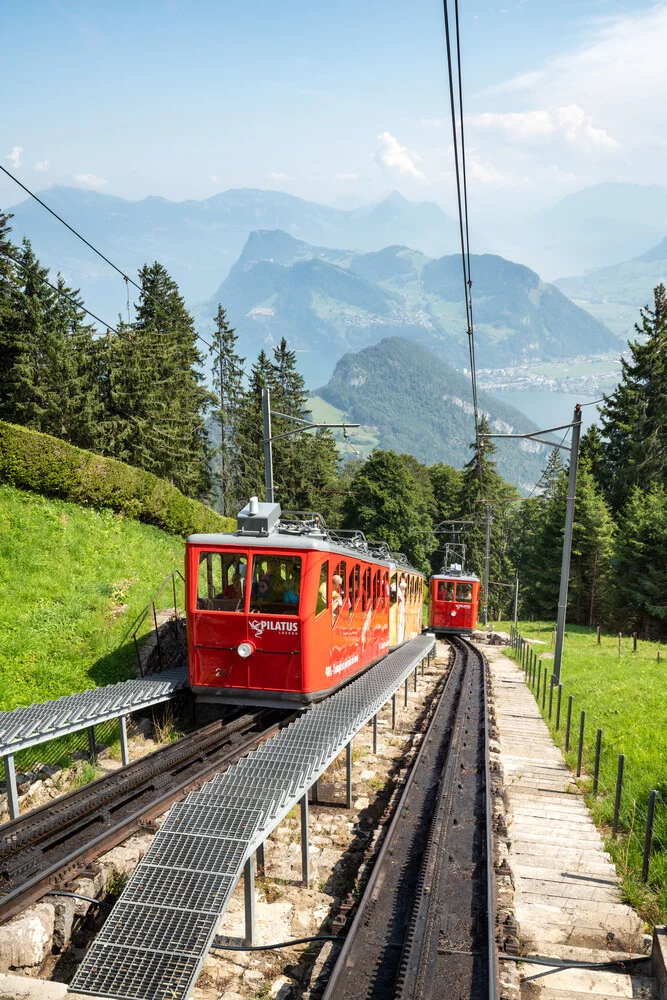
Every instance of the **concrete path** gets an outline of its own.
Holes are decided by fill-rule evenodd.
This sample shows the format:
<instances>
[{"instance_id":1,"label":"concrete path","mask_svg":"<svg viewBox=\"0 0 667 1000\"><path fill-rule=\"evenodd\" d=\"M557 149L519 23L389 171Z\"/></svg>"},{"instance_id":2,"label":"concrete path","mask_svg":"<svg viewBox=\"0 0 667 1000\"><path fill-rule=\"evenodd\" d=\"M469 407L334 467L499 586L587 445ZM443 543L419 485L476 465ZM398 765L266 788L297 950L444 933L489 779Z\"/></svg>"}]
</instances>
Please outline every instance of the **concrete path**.
<instances>
[{"instance_id":1,"label":"concrete path","mask_svg":"<svg viewBox=\"0 0 667 1000\"><path fill-rule=\"evenodd\" d=\"M604 961L643 950L644 924L631 907L620 902L619 881L613 865L561 753L555 745L521 670L495 646L484 648L490 664L505 786L508 802L509 862L515 882L515 912L519 925L522 954L583 961ZM605 971L576 969L556 971L536 964L521 965L521 996L543 1000L580 1000L583 993L595 998L658 997L653 979Z\"/></svg>"}]
</instances>

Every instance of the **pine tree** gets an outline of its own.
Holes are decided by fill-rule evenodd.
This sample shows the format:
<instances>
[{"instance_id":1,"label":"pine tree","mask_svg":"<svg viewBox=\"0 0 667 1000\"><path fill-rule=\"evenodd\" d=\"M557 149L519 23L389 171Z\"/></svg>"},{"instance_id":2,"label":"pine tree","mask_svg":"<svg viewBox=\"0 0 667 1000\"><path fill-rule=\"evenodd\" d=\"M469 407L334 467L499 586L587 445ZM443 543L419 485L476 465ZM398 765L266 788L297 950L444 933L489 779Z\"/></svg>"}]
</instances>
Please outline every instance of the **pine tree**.
<instances>
[{"instance_id":1,"label":"pine tree","mask_svg":"<svg viewBox=\"0 0 667 1000\"><path fill-rule=\"evenodd\" d=\"M106 372L104 405L105 417L101 435L105 452L169 480L188 496L203 497L210 491L209 446L203 417L212 397L202 384L201 367L204 361L197 347L194 324L175 283L158 262L140 270L142 291L136 311L136 320L132 325L120 324L117 336L109 338L104 351Z\"/></svg>"},{"instance_id":2,"label":"pine tree","mask_svg":"<svg viewBox=\"0 0 667 1000\"><path fill-rule=\"evenodd\" d=\"M599 429L596 424L592 424L587 431L582 437L580 443L580 457L588 463L588 467L598 486L602 487L604 483L605 469L605 459L604 444Z\"/></svg>"},{"instance_id":3,"label":"pine tree","mask_svg":"<svg viewBox=\"0 0 667 1000\"><path fill-rule=\"evenodd\" d=\"M667 492L662 485L655 485L648 491L635 486L620 516L615 558L616 602L616 620L620 626L637 630L648 637L663 640L667 637L667 499Z\"/></svg>"},{"instance_id":4,"label":"pine tree","mask_svg":"<svg viewBox=\"0 0 667 1000\"><path fill-rule=\"evenodd\" d=\"M654 483L667 484L667 294L664 284L655 287L653 309L648 306L641 310L641 325L635 324L635 330L646 340L629 342L630 361L623 359L620 383L601 408L605 454L604 476L606 494L615 509L621 509L635 484L645 489Z\"/></svg>"},{"instance_id":5,"label":"pine tree","mask_svg":"<svg viewBox=\"0 0 667 1000\"><path fill-rule=\"evenodd\" d=\"M248 388L239 411L235 433L235 444L236 460L231 472L233 494L242 507L251 496L265 497L262 401L262 390L270 384L271 376L271 364L263 349L251 369Z\"/></svg>"},{"instance_id":6,"label":"pine tree","mask_svg":"<svg viewBox=\"0 0 667 1000\"><path fill-rule=\"evenodd\" d=\"M232 489L232 469L236 460L235 427L244 398L243 381L245 359L236 353L237 335L228 323L225 310L218 304L211 350L213 369L213 385L216 397L212 414L220 429L220 444L213 458L219 459L220 473L218 484L221 511L231 517L239 511L239 499Z\"/></svg>"},{"instance_id":7,"label":"pine tree","mask_svg":"<svg viewBox=\"0 0 667 1000\"><path fill-rule=\"evenodd\" d=\"M479 427L479 445L474 441L470 446L474 452L473 457L464 468L462 477L461 502L458 514L459 518L479 522L485 522L487 505L491 511L490 580L510 582L513 572L508 553L509 526L511 514L510 501L518 497L518 491L504 480L497 471L493 456L497 449L492 440L481 436L490 432L486 417L482 416ZM486 523L466 525L466 569L483 577L486 545Z\"/></svg>"}]
</instances>

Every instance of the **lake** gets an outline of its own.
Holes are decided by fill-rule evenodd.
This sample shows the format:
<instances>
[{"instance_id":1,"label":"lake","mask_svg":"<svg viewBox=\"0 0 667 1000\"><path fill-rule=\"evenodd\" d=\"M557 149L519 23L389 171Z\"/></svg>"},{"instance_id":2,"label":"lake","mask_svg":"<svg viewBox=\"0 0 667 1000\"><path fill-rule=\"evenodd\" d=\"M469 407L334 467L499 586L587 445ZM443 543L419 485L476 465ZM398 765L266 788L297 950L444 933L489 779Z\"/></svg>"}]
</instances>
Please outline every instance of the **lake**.
<instances>
[{"instance_id":1,"label":"lake","mask_svg":"<svg viewBox=\"0 0 667 1000\"><path fill-rule=\"evenodd\" d=\"M575 404L578 402L582 404L588 403L601 396L586 396L574 393L542 391L503 391L492 391L488 394L519 409L542 429L567 423L572 420ZM582 406L582 430L586 430L592 424L599 421L598 407L592 406Z\"/></svg>"}]
</instances>

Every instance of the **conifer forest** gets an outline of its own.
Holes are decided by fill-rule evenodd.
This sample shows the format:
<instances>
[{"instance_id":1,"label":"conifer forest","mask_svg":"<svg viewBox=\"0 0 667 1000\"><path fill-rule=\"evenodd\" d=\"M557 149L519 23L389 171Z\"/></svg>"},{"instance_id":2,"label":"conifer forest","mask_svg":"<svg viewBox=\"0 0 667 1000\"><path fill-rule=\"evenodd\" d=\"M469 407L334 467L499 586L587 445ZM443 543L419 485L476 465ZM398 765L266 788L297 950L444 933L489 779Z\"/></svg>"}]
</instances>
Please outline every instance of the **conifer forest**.
<instances>
[{"instance_id":1,"label":"conifer forest","mask_svg":"<svg viewBox=\"0 0 667 1000\"><path fill-rule=\"evenodd\" d=\"M264 496L262 388L269 387L273 412L308 419L306 386L285 339L253 358L244 358L222 302L200 337L178 287L161 263L146 264L141 270L138 304L103 334L90 322L80 295L59 276L54 284L26 240L19 246L12 241L11 216L0 214L0 419L55 436L81 448L118 459L168 480L187 496L203 501L233 517L252 495ZM472 459L460 470L441 462L427 467L410 455L376 449L364 462L351 449L341 454L330 430L320 429L274 441L275 494L284 510L319 511L331 527L356 528L406 554L416 567L429 571L442 566L444 535L433 530L444 521L467 518L467 569L481 573L484 561L486 504L491 504L490 616L508 617L514 588L497 584L520 580L520 617L553 618L556 614L567 491L568 453L554 447L531 494L524 497L496 471L492 439L471 448ZM667 637L667 292L662 284L655 288L653 302L641 309L617 387L600 402L600 420L581 439L569 598L568 622L636 631L651 639ZM271 432L276 437L295 426L276 415Z\"/></svg>"}]
</instances>

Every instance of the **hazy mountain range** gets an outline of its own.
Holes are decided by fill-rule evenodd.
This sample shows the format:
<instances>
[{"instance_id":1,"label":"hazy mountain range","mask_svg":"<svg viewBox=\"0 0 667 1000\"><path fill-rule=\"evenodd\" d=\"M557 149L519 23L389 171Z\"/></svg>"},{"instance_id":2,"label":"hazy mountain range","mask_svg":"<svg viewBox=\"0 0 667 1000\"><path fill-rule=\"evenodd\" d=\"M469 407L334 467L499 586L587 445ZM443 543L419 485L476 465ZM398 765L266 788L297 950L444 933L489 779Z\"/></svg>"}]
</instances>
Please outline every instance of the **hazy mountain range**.
<instances>
[{"instance_id":1,"label":"hazy mountain range","mask_svg":"<svg viewBox=\"0 0 667 1000\"><path fill-rule=\"evenodd\" d=\"M378 250L390 243L411 244L432 255L454 252L458 245L458 225L435 202L412 203L395 192L381 202L348 211L310 202L281 192L246 189L229 190L202 201L171 202L157 196L131 201L99 193L59 186L40 193L46 203L128 274L146 263L158 259L172 274L189 304L208 297L240 255L252 229L283 229L299 239L327 246L347 246L359 251ZM34 200L28 199L12 208L15 239L29 236L40 259L80 288L94 311L106 310L110 315L102 317L113 323L125 301L123 281Z\"/></svg>"},{"instance_id":2,"label":"hazy mountain range","mask_svg":"<svg viewBox=\"0 0 667 1000\"><path fill-rule=\"evenodd\" d=\"M236 262L252 230L279 229L300 240L320 247L344 247L363 253L394 245L407 246L432 258L457 252L459 246L458 223L434 202L410 202L395 191L380 202L349 210L311 202L277 191L232 189L200 201L172 202L158 196L132 201L93 191L57 186L41 192L43 200L129 274L144 263L159 259L175 277L189 305L208 298ZM634 258L660 242L667 233L667 189L656 185L599 184L571 194L536 215L503 221L484 218L470 240L474 252L495 251L552 279ZM112 323L126 303L123 280L30 198L13 207L15 238L29 236L39 257L82 291L90 307Z\"/></svg>"},{"instance_id":3,"label":"hazy mountain range","mask_svg":"<svg viewBox=\"0 0 667 1000\"><path fill-rule=\"evenodd\" d=\"M471 458L470 444L473 426L469 379L439 359L427 348L399 337L391 337L355 353L347 354L340 359L328 384L318 391L316 400L310 400L315 414L330 420L335 415L363 425L359 432L350 432L352 444L361 443L362 450L369 451L375 446L410 453L427 464L443 461L460 468ZM498 441L497 465L500 473L525 491L531 489L545 465L548 449L533 441ZM535 431L537 427L523 413L486 393L478 392L479 409L486 413L494 430L500 433ZM321 398L336 410L324 413L317 407Z\"/></svg>"},{"instance_id":4,"label":"hazy mountain range","mask_svg":"<svg viewBox=\"0 0 667 1000\"><path fill-rule=\"evenodd\" d=\"M240 352L251 358L283 337L300 353L299 365L310 386L326 381L342 354L396 335L428 346L444 361L462 369L469 364L460 256L452 255L435 259L400 245L365 254L310 245L278 230L252 232L240 257L214 296L196 311L200 328L204 329L221 301L240 337ZM479 367L505 366L533 358L560 358L619 349L617 338L601 323L568 300L556 287L542 282L534 271L494 255L484 254L473 257L476 359Z\"/></svg>"},{"instance_id":5,"label":"hazy mountain range","mask_svg":"<svg viewBox=\"0 0 667 1000\"><path fill-rule=\"evenodd\" d=\"M626 340L635 336L634 325L640 320L639 309L646 304L651 304L653 300L653 289L660 283L667 283L667 236L656 246L631 260L607 267L589 270L584 275L560 279L555 283L567 296L603 322L614 332Z\"/></svg>"}]
</instances>

